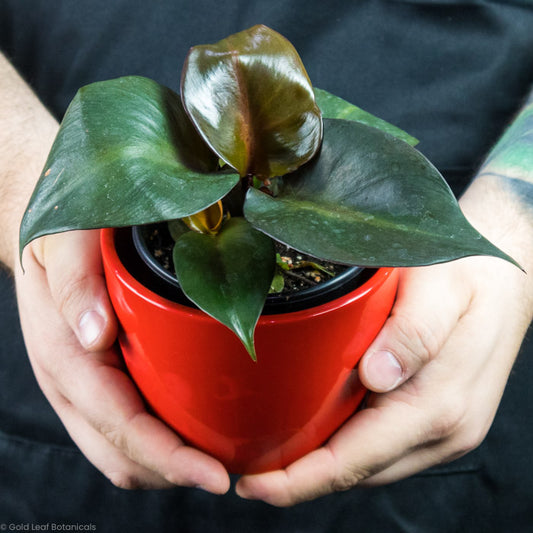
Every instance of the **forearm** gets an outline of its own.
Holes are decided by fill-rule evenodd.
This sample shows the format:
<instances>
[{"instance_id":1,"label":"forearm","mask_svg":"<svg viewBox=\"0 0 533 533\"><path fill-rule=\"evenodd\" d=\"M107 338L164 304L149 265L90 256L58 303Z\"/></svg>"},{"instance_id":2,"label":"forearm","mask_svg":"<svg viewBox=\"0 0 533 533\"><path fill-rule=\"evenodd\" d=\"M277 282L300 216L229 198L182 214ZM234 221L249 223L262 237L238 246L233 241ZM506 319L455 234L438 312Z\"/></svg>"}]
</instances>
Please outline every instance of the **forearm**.
<instances>
[{"instance_id":1,"label":"forearm","mask_svg":"<svg viewBox=\"0 0 533 533\"><path fill-rule=\"evenodd\" d=\"M57 122L44 107L33 92L0 52L0 218L0 262L13 270L17 257L18 229L21 218L35 184L39 176L58 128Z\"/></svg>"},{"instance_id":2,"label":"forearm","mask_svg":"<svg viewBox=\"0 0 533 533\"><path fill-rule=\"evenodd\" d=\"M529 275L523 275L524 287L523 298L529 299L528 309L533 313L533 91L521 111L509 126L500 140L491 151L472 183L461 200L463 210L470 220L484 235L518 261Z\"/></svg>"},{"instance_id":3,"label":"forearm","mask_svg":"<svg viewBox=\"0 0 533 533\"><path fill-rule=\"evenodd\" d=\"M533 90L529 96L524 106L507 130L490 153L481 171L484 174L490 174L510 181L510 185L533 211Z\"/></svg>"}]
</instances>

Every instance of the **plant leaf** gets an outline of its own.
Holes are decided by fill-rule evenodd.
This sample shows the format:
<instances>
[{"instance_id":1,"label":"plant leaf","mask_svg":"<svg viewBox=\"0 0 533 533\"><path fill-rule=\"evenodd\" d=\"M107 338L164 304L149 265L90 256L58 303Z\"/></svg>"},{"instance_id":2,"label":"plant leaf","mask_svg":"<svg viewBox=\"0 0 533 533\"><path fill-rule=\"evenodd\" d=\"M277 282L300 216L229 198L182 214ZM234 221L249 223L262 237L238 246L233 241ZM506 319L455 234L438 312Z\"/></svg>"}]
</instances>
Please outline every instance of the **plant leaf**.
<instances>
[{"instance_id":1,"label":"plant leaf","mask_svg":"<svg viewBox=\"0 0 533 533\"><path fill-rule=\"evenodd\" d=\"M184 106L204 139L220 157L243 176L250 174L263 178L283 175L294 170L307 161L315 154L320 145L322 129L320 110L316 105L311 84L301 60L291 43L278 33L260 24L213 44L192 47L183 69L181 90Z\"/></svg>"},{"instance_id":2,"label":"plant leaf","mask_svg":"<svg viewBox=\"0 0 533 533\"><path fill-rule=\"evenodd\" d=\"M412 146L418 145L418 140L399 128L367 112L343 99L332 94L322 89L314 88L315 98L324 118L341 119L357 121L390 134L406 142Z\"/></svg>"},{"instance_id":3,"label":"plant leaf","mask_svg":"<svg viewBox=\"0 0 533 533\"><path fill-rule=\"evenodd\" d=\"M190 228L184 223L182 219L175 219L168 221L167 226L170 234L173 240L176 241L184 234L189 232Z\"/></svg>"},{"instance_id":4,"label":"plant leaf","mask_svg":"<svg viewBox=\"0 0 533 533\"><path fill-rule=\"evenodd\" d=\"M177 278L185 294L202 310L235 332L246 348L253 359L256 360L253 336L255 327L264 305L275 271L275 254L273 242L270 238L255 229L242 217L234 217L224 224L221 231L216 235L207 235L194 232L189 232L181 236L175 244L173 255Z\"/></svg>"},{"instance_id":5,"label":"plant leaf","mask_svg":"<svg viewBox=\"0 0 533 533\"><path fill-rule=\"evenodd\" d=\"M248 190L244 211L245 216L255 227L296 249L314 256L343 263L372 267L385 266L409 266L433 264L472 255L493 255L516 263L479 234L465 219L452 192L439 173L424 156L404 142L363 124L343 120L325 119L323 145L319 156L293 174L284 178L283 186L277 199L253 189Z\"/></svg>"},{"instance_id":6,"label":"plant leaf","mask_svg":"<svg viewBox=\"0 0 533 533\"><path fill-rule=\"evenodd\" d=\"M153 81L143 77L126 77L89 85L79 90L67 111L43 172L22 221L20 237L21 249L31 240L41 235L69 230L134 225L182 217L197 212L221 199L240 180L237 174L214 172L218 167L218 158L201 139L184 111L178 95Z\"/></svg>"}]
</instances>

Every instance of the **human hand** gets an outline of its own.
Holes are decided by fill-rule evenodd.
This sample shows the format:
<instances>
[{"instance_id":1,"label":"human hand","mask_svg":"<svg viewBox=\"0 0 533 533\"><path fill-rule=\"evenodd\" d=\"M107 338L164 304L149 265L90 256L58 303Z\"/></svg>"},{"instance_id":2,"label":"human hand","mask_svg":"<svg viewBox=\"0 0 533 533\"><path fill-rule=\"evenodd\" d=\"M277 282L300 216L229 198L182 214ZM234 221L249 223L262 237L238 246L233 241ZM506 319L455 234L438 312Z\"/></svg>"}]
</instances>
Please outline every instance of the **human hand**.
<instances>
[{"instance_id":1,"label":"human hand","mask_svg":"<svg viewBox=\"0 0 533 533\"><path fill-rule=\"evenodd\" d=\"M277 506L287 506L358 485L369 486L388 483L404 478L434 465L456 459L479 445L488 431L500 401L508 377L533 313L533 293L531 277L510 264L494 258L474 257L446 264L401 270L398 296L390 318L361 361L359 371L362 382L373 392L366 408L357 413L322 447L281 470L241 478L235 489L243 498L260 499ZM531 271L531 221L512 217L513 210L492 190L493 184L477 183L464 198L463 207L486 235L507 248L527 269Z\"/></svg>"},{"instance_id":2,"label":"human hand","mask_svg":"<svg viewBox=\"0 0 533 533\"><path fill-rule=\"evenodd\" d=\"M184 444L177 435L163 423L148 413L134 385L126 373L120 356L113 347L117 331L116 320L107 295L100 257L98 231L86 231L47 236L33 242L25 250L23 261L25 273L16 267L15 276L21 323L30 360L39 385L74 441L89 460L117 486L125 488L164 488L178 485L199 487L214 493L225 493L229 487L229 478L225 469L217 460Z\"/></svg>"},{"instance_id":3,"label":"human hand","mask_svg":"<svg viewBox=\"0 0 533 533\"><path fill-rule=\"evenodd\" d=\"M372 390L385 393L372 395L367 408L357 413L322 447L282 470L259 475L242 477L238 482L237 491L242 497L263 500L274 505L287 506L358 485L376 485L396 481L436 464L455 459L479 445L490 427L512 365L529 321L527 311L516 303L524 300L522 272L510 265L487 258L472 258L444 265L401 271L398 299L390 319L361 362L360 378ZM391 364L389 352L397 357L400 365Z\"/></svg>"}]
</instances>

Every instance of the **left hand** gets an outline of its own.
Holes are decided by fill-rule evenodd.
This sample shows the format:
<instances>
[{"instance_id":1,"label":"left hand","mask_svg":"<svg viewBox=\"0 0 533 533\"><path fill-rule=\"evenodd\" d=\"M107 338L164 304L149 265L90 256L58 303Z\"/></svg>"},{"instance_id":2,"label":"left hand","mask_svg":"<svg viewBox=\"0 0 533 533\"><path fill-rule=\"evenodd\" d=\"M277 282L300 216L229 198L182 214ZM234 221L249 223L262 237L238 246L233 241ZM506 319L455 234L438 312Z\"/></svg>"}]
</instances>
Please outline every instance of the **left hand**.
<instances>
[{"instance_id":1,"label":"left hand","mask_svg":"<svg viewBox=\"0 0 533 533\"><path fill-rule=\"evenodd\" d=\"M379 485L402 479L434 465L456 459L478 446L487 434L497 409L510 372L531 318L533 295L530 277L512 265L495 258L475 257L435 266L401 270L398 298L390 318L361 361L359 368L361 380L371 390L381 394L373 394L367 407L348 420L324 446L310 453L283 470L242 477L235 488L243 498L260 499L277 506L288 506L357 485Z\"/></svg>"}]
</instances>

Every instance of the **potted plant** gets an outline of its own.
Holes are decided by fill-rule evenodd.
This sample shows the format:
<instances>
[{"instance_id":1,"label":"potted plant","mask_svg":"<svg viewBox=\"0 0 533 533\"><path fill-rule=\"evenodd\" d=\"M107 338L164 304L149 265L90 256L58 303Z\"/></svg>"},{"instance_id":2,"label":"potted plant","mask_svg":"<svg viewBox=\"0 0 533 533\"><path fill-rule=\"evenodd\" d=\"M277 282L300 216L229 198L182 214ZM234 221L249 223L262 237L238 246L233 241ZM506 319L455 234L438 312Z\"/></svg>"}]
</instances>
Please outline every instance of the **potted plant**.
<instances>
[{"instance_id":1,"label":"potted plant","mask_svg":"<svg viewBox=\"0 0 533 533\"><path fill-rule=\"evenodd\" d=\"M190 442L219 458L234 472L255 472L283 466L322 443L357 407L366 392L357 380L356 363L382 326L394 302L398 266L426 265L476 254L491 255L513 261L484 238L465 220L451 191L434 166L412 146L417 142L404 132L333 95L313 87L295 49L284 37L264 26L256 26L211 45L193 46L183 66L180 95L144 77L126 77L97 83L81 88L68 108L42 174L21 223L20 248L42 235L75 229L102 228L102 254L110 295L121 326L120 342L127 366L150 407ZM341 275L339 285L322 303L286 313L262 314L273 284L287 266L280 262L275 242L312 257L306 263L325 261L360 267ZM139 261L129 227L159 223L174 237L172 260L177 286L167 291L167 283ZM136 236L137 249L143 249L142 237Z\"/></svg>"}]
</instances>

